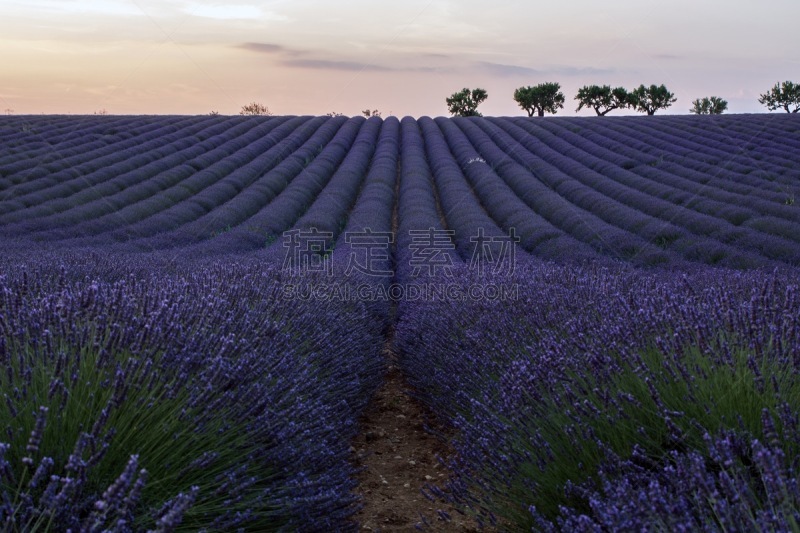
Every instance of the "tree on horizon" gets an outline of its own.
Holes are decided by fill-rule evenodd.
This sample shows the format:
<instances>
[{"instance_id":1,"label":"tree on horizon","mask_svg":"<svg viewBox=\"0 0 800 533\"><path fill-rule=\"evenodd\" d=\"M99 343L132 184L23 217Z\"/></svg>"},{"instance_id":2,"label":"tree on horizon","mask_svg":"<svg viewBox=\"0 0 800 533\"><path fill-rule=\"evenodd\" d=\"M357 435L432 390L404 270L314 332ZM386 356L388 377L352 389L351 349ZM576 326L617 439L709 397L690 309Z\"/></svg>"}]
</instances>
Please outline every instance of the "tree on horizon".
<instances>
[{"instance_id":1,"label":"tree on horizon","mask_svg":"<svg viewBox=\"0 0 800 533\"><path fill-rule=\"evenodd\" d=\"M579 105L576 112L585 107L594 109L598 116L604 116L614 109L623 109L629 106L630 102L630 97L628 91L622 87L613 88L608 85L601 86L595 85L580 87L575 99L579 101Z\"/></svg>"},{"instance_id":2,"label":"tree on horizon","mask_svg":"<svg viewBox=\"0 0 800 533\"><path fill-rule=\"evenodd\" d=\"M450 113L455 116L483 116L477 109L478 105L488 98L488 94L486 90L478 88L472 90L465 88L460 91L453 94L449 97L445 99Z\"/></svg>"},{"instance_id":3,"label":"tree on horizon","mask_svg":"<svg viewBox=\"0 0 800 533\"><path fill-rule=\"evenodd\" d=\"M556 82L546 82L533 86L521 87L515 90L514 95L514 99L522 109L526 111L531 118L535 111L541 118L546 113L556 114L557 110L564 107L565 98L563 94L560 90L560 84Z\"/></svg>"},{"instance_id":4,"label":"tree on horizon","mask_svg":"<svg viewBox=\"0 0 800 533\"><path fill-rule=\"evenodd\" d=\"M641 112L646 112L648 116L653 116L657 110L669 108L678 99L669 91L665 85L658 86L654 84L647 87L643 84L630 92L629 106Z\"/></svg>"},{"instance_id":5,"label":"tree on horizon","mask_svg":"<svg viewBox=\"0 0 800 533\"><path fill-rule=\"evenodd\" d=\"M702 99L695 99L692 103L692 107L689 112L698 115L715 114L715 115L722 114L727 109L728 103L725 99L715 96L705 97Z\"/></svg>"},{"instance_id":6,"label":"tree on horizon","mask_svg":"<svg viewBox=\"0 0 800 533\"><path fill-rule=\"evenodd\" d=\"M779 109L783 109L788 113L798 113L800 110L800 84L796 84L790 81L776 83L767 93L760 95L758 102L765 105L771 111ZM795 106L793 110L789 107Z\"/></svg>"}]
</instances>

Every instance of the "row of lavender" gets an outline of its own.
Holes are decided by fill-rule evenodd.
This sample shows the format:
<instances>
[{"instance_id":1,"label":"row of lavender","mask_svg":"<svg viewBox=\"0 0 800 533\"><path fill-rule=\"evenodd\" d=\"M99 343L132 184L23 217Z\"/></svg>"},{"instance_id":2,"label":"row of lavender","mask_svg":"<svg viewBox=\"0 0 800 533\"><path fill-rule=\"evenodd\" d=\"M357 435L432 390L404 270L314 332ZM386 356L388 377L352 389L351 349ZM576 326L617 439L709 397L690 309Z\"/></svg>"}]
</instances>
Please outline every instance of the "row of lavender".
<instances>
[{"instance_id":1,"label":"row of lavender","mask_svg":"<svg viewBox=\"0 0 800 533\"><path fill-rule=\"evenodd\" d=\"M402 367L421 399L457 431L456 457L451 464L455 477L447 486L428 486L426 493L431 500L447 499L483 523L499 524L502 529L545 531L795 531L800 523L800 325L800 278L796 271L734 271L705 267L680 273L615 267L559 266L532 260L518 262L514 274L476 274L464 268L454 276L430 280L440 284L516 286L516 299L443 299L402 303L396 341Z\"/></svg>"},{"instance_id":2,"label":"row of lavender","mask_svg":"<svg viewBox=\"0 0 800 533\"><path fill-rule=\"evenodd\" d=\"M358 506L348 448L357 429L356 419L382 380L386 365L381 356L384 324L375 319L381 315L357 302L286 302L284 272L260 261L221 261L195 265L157 254L123 256L88 251L4 256L0 265L0 457L0 522L3 530L167 531L182 530L355 530L350 520Z\"/></svg>"},{"instance_id":3,"label":"row of lavender","mask_svg":"<svg viewBox=\"0 0 800 533\"><path fill-rule=\"evenodd\" d=\"M275 121L240 122L232 126L227 121L217 124L202 123L195 129L183 130L174 138L156 133L144 143L113 153L112 157L122 158L122 162L92 160L91 164L99 168L85 168L67 159L63 171L50 172L48 180L57 185L49 186L41 180L24 181L21 186L44 185L44 189L19 194L17 187L2 216L9 229L35 236L39 231L55 239L63 239L66 235L49 233L54 228L68 228L71 236L88 236L111 233L110 238L122 239L148 235L182 225L219 206L239 191L248 189L264 169L282 162L309 138L308 128L302 128L303 118L287 121L282 118ZM330 141L328 137L316 140L320 143ZM196 139L202 133L202 142Z\"/></svg>"},{"instance_id":4,"label":"row of lavender","mask_svg":"<svg viewBox=\"0 0 800 533\"><path fill-rule=\"evenodd\" d=\"M800 128L792 116L679 117L534 120L521 118L394 119L327 117L103 117L72 119L65 117L7 117L0 126L0 230L4 235L66 246L101 244L130 251L190 247L199 255L257 250L277 241L286 230L316 228L332 233L331 242L339 241L359 203L377 153L388 154L397 164L395 183L372 191L368 197L393 209L398 202L398 250L404 250L409 230L441 229L462 258L472 254L472 240L479 229L489 238L516 230L523 250L547 259L594 259L605 257L647 265L701 262L737 267L800 262L800 210L793 200L800 194ZM429 197L407 210L395 189Z\"/></svg>"},{"instance_id":5,"label":"row of lavender","mask_svg":"<svg viewBox=\"0 0 800 533\"><path fill-rule=\"evenodd\" d=\"M601 269L604 257L648 264L680 264L684 259L741 266L797 261L797 209L789 200L797 189L797 122L759 117L726 121L642 120L373 119L335 117L112 119L81 140L72 121L48 117L32 130L30 118L0 130L0 236L21 236L64 248L66 256L20 254L4 257L0 349L7 372L0 380L6 419L0 472L7 495L1 507L17 528L45 527L54 519L72 526L168 529L182 517L185 527L342 528L355 507L345 450L357 415L381 378L381 332L390 324L387 304L281 302L277 295L296 280L265 264L285 229L324 229L340 268L358 251L347 233L370 231L397 238L369 283L387 283L393 267L399 281L411 281L442 252L455 255L445 277L426 280L435 286L519 287L516 301L477 299L403 302L397 325L403 367L426 402L462 433L451 498L481 518L546 529L626 529L658 521L666 528L786 529L796 517L798 350L796 275L702 271L687 276ZM593 260L595 267L556 267L519 258L516 275L492 277L458 263L473 258L476 236L500 238L517 229L521 248L547 258ZM275 246L237 266L226 259L215 266L173 265L166 258L250 251ZM174 253L142 257L68 253L68 247L118 244L129 250L170 249ZM25 137L45 131L47 140L26 152ZM415 241L411 231L431 229L431 240ZM131 152L111 149L132 138Z\"/></svg>"}]
</instances>

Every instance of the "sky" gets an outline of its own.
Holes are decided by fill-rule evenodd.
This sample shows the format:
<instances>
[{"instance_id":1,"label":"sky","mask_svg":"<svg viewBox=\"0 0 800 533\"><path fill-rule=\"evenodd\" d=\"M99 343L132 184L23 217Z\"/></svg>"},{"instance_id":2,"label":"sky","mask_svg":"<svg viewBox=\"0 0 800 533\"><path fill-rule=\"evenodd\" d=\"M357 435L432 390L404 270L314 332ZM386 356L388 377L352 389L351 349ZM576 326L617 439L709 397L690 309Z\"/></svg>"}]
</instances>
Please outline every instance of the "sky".
<instances>
[{"instance_id":1,"label":"sky","mask_svg":"<svg viewBox=\"0 0 800 533\"><path fill-rule=\"evenodd\" d=\"M767 112L757 99L778 81L800 81L799 0L631 0L489 1L407 0L403 2L282 0L222 2L201 0L0 0L0 114L208 114L237 114L245 103L263 103L275 115L360 114L363 109L377 109L385 116L448 116L445 97L463 88L485 88L490 96L478 109L485 115L505 116L525 114L512 99L515 88L546 82L559 82L568 101L558 116L575 116L577 89L584 85L638 86L663 83L679 98L667 113L687 114L693 99L715 95L728 100L730 113ZM595 114L585 108L578 115Z\"/></svg>"}]
</instances>

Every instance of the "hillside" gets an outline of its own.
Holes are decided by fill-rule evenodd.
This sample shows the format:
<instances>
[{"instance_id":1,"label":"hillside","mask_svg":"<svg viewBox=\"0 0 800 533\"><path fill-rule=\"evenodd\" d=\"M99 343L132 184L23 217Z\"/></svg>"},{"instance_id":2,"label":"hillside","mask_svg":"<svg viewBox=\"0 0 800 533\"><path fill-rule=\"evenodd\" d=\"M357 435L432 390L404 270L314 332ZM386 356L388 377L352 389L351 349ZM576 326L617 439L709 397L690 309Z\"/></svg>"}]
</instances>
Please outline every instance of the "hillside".
<instances>
[{"instance_id":1,"label":"hillside","mask_svg":"<svg viewBox=\"0 0 800 533\"><path fill-rule=\"evenodd\" d=\"M566 260L619 259L641 265L678 264L687 261L739 267L775 264L800 264L800 119L786 115L730 115L578 118L403 118L164 116L11 116L0 119L0 237L48 246L94 246L135 251L178 249L203 254L245 252L278 245L285 230L314 228L327 233L331 246L350 231L392 231L392 213L397 209L397 248L409 247L408 230L435 228L461 257L468 261L475 249L470 240L481 228L487 236L507 235L513 227L521 250L545 259Z\"/></svg>"},{"instance_id":2,"label":"hillside","mask_svg":"<svg viewBox=\"0 0 800 533\"><path fill-rule=\"evenodd\" d=\"M784 115L575 118L407 118L163 116L10 116L0 118L0 429L0 522L14 530L229 531L475 530L596 531L795 531L800 520L800 422L800 117Z\"/></svg>"}]
</instances>

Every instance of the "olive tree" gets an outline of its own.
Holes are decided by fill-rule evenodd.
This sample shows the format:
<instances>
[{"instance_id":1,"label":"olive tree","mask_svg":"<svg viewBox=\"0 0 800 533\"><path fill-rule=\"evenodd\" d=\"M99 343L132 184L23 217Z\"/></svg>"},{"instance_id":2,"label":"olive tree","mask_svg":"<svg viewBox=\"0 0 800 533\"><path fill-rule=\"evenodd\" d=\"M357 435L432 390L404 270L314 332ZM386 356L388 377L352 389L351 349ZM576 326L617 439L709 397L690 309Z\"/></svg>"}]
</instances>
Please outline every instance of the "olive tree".
<instances>
[{"instance_id":1,"label":"olive tree","mask_svg":"<svg viewBox=\"0 0 800 533\"><path fill-rule=\"evenodd\" d=\"M714 115L722 114L727 109L728 103L725 99L715 96L705 97L702 99L695 99L692 103L692 107L689 112L698 115L709 114L716 114Z\"/></svg>"},{"instance_id":2,"label":"olive tree","mask_svg":"<svg viewBox=\"0 0 800 533\"><path fill-rule=\"evenodd\" d=\"M648 87L642 84L637 88L630 92L629 105L636 110L641 112L645 112L649 115L654 115L657 110L669 108L678 99L663 85L657 86L653 84Z\"/></svg>"},{"instance_id":3,"label":"olive tree","mask_svg":"<svg viewBox=\"0 0 800 533\"><path fill-rule=\"evenodd\" d=\"M488 98L488 94L486 90L478 88L472 90L465 88L460 91L453 94L449 97L445 99L450 113L455 116L483 116L477 110L478 105Z\"/></svg>"},{"instance_id":4,"label":"olive tree","mask_svg":"<svg viewBox=\"0 0 800 533\"><path fill-rule=\"evenodd\" d=\"M553 82L546 82L533 86L521 87L515 90L514 95L514 99L522 109L526 111L530 117L536 112L540 117L547 113L555 114L557 110L564 107L565 98L563 94L560 90L560 84Z\"/></svg>"},{"instance_id":5,"label":"olive tree","mask_svg":"<svg viewBox=\"0 0 800 533\"><path fill-rule=\"evenodd\" d=\"M579 105L576 111L580 111L584 107L593 108L598 116L604 116L614 109L624 109L630 104L628 91L622 87L612 88L608 85L601 86L595 85L581 87L575 99L579 101Z\"/></svg>"},{"instance_id":6,"label":"olive tree","mask_svg":"<svg viewBox=\"0 0 800 533\"><path fill-rule=\"evenodd\" d=\"M772 111L783 108L787 113L798 113L800 110L800 85L794 83L790 81L786 81L781 83L776 83L767 93L760 95L759 103L766 105L769 110ZM795 108L791 109L792 105Z\"/></svg>"}]
</instances>

